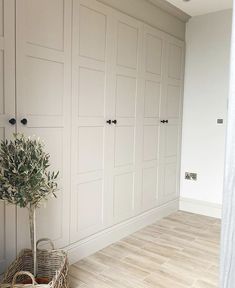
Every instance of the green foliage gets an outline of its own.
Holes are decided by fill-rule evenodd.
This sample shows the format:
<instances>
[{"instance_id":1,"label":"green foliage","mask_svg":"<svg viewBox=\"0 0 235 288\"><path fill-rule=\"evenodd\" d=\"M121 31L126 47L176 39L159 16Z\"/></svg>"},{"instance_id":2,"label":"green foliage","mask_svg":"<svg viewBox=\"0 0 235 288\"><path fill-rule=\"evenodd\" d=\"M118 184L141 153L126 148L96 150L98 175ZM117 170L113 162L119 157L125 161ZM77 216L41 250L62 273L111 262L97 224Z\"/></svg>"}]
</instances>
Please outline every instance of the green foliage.
<instances>
[{"instance_id":1,"label":"green foliage","mask_svg":"<svg viewBox=\"0 0 235 288\"><path fill-rule=\"evenodd\" d=\"M58 176L58 172L53 172L47 171L50 165L49 160L50 156L44 150L44 145L39 140L25 137L24 135L18 134L14 134L14 139L9 141L7 140L1 141L0 148L0 200L4 200L11 204L15 204L21 207L28 207L31 205L37 208L43 200L47 200L50 195L55 196L55 192L57 189L57 185L56 180Z\"/></svg>"}]
</instances>

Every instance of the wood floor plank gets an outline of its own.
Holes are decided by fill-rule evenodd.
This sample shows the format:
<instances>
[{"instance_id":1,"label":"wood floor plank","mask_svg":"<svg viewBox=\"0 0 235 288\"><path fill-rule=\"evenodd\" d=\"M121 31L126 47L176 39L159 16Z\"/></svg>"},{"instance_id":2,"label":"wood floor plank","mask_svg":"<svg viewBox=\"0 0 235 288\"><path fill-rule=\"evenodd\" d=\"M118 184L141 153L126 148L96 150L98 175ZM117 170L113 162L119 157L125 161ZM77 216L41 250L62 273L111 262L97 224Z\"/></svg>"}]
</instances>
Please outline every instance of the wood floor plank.
<instances>
[{"instance_id":1,"label":"wood floor plank","mask_svg":"<svg viewBox=\"0 0 235 288\"><path fill-rule=\"evenodd\" d=\"M146 242L145 240L141 240L131 236L130 236L128 237L127 237L121 240L121 242L123 242L138 248L142 248L145 244L146 246Z\"/></svg>"},{"instance_id":2,"label":"wood floor plank","mask_svg":"<svg viewBox=\"0 0 235 288\"><path fill-rule=\"evenodd\" d=\"M76 267L81 268L83 268L82 269L92 273L99 274L103 272L103 271L108 269L109 267L97 262L93 261L92 260L87 258L88 259L84 259L73 265Z\"/></svg>"},{"instance_id":3,"label":"wood floor plank","mask_svg":"<svg viewBox=\"0 0 235 288\"><path fill-rule=\"evenodd\" d=\"M117 273L121 272L128 273L129 275L133 275L137 278L135 279L142 279L146 277L150 274L150 272L146 272L145 270L128 264L104 254L99 252L89 257L93 257L94 259L95 260L104 264L105 265L109 266L111 268L116 269Z\"/></svg>"},{"instance_id":4,"label":"wood floor plank","mask_svg":"<svg viewBox=\"0 0 235 288\"><path fill-rule=\"evenodd\" d=\"M81 282L86 284L91 287L100 288L110 288L113 286L107 285L109 284L105 281L106 280L100 277L96 277L98 276L94 274L78 267L76 267L77 272L76 279L80 280ZM73 274L74 279L75 278L75 274Z\"/></svg>"},{"instance_id":5,"label":"wood floor plank","mask_svg":"<svg viewBox=\"0 0 235 288\"><path fill-rule=\"evenodd\" d=\"M178 288L184 288L188 287L182 284L183 283L178 283L176 280L176 278L172 277L171 278L166 275L160 273L160 272L156 272L158 273L152 274L145 279L144 281L149 284L150 284L154 287L162 287L167 288L171 287Z\"/></svg>"},{"instance_id":6,"label":"wood floor plank","mask_svg":"<svg viewBox=\"0 0 235 288\"><path fill-rule=\"evenodd\" d=\"M113 282L121 288L141 288L143 287L142 283L144 282L138 280L134 276L124 272L122 272L116 273L118 272L114 269L110 268L110 269L103 272L102 275L107 281ZM147 283L144 285L149 288L151 288L149 284ZM115 287L117 286L113 286Z\"/></svg>"},{"instance_id":7,"label":"wood floor plank","mask_svg":"<svg viewBox=\"0 0 235 288\"><path fill-rule=\"evenodd\" d=\"M199 280L197 281L196 281L195 285L192 287L197 288L217 288L217 286L209 283L205 281Z\"/></svg>"},{"instance_id":8,"label":"wood floor plank","mask_svg":"<svg viewBox=\"0 0 235 288\"><path fill-rule=\"evenodd\" d=\"M147 272L154 272L160 269L161 265L155 261L149 260L148 258L138 255L129 255L129 256L123 259L123 262L130 264L134 266L136 266L146 271Z\"/></svg>"},{"instance_id":9,"label":"wood floor plank","mask_svg":"<svg viewBox=\"0 0 235 288\"><path fill-rule=\"evenodd\" d=\"M84 283L78 279L72 276L71 275L70 273L69 278L69 283L70 287L78 288L83 287L84 287L85 283Z\"/></svg>"},{"instance_id":10,"label":"wood floor plank","mask_svg":"<svg viewBox=\"0 0 235 288\"><path fill-rule=\"evenodd\" d=\"M177 288L218 288L219 262L220 230L221 220L200 215L179 211L125 238L78 262L70 267L70 288L77 288L168 288L172 287Z\"/></svg>"},{"instance_id":11,"label":"wood floor plank","mask_svg":"<svg viewBox=\"0 0 235 288\"><path fill-rule=\"evenodd\" d=\"M185 270L178 269L175 267L171 266L166 263L165 267L164 265L160 266L162 267L157 271L153 273L159 272L163 273L167 276L165 277L174 278L180 279L180 280L185 286L190 287L194 284L197 278L197 276L191 274L184 271ZM179 283L179 280L178 281Z\"/></svg>"}]
</instances>

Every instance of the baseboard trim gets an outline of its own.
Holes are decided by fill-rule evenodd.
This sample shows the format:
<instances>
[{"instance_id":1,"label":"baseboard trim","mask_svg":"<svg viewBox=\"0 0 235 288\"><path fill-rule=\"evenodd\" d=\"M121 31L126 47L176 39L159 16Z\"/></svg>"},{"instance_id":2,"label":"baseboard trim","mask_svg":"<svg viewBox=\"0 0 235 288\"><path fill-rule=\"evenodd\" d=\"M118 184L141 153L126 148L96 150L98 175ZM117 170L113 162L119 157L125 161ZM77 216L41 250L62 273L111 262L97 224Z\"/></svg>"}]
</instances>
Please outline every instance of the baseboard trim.
<instances>
[{"instance_id":1,"label":"baseboard trim","mask_svg":"<svg viewBox=\"0 0 235 288\"><path fill-rule=\"evenodd\" d=\"M222 209L222 205L208 202L193 199L185 198L180 198L180 210L193 213L217 218L221 218Z\"/></svg>"},{"instance_id":2,"label":"baseboard trim","mask_svg":"<svg viewBox=\"0 0 235 288\"><path fill-rule=\"evenodd\" d=\"M160 219L167 216L172 213L178 211L179 207L179 200L177 199L159 207L150 210L128 220L119 224L113 226L103 231L91 236L76 243L70 246L65 249L68 253L70 265L92 254L125 237L137 231L146 226L151 224Z\"/></svg>"}]
</instances>

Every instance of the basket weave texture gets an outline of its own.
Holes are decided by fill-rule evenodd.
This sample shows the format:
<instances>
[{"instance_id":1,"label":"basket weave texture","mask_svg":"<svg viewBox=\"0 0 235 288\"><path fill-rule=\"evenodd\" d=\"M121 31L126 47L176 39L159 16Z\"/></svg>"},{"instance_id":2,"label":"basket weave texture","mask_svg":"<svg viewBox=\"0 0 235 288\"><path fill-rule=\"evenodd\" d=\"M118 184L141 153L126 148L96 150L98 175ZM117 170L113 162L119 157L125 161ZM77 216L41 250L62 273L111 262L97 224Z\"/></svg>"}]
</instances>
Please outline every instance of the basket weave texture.
<instances>
[{"instance_id":1,"label":"basket weave texture","mask_svg":"<svg viewBox=\"0 0 235 288\"><path fill-rule=\"evenodd\" d=\"M55 249L51 250L41 249L37 249L37 278L49 278L50 282L47 287L56 288L68 287L68 262L67 255L64 251ZM23 249L19 254L17 258L9 267L4 276L0 287L8 287L6 286L12 287L13 277L14 279L15 274L21 271L27 271L33 274L33 255L32 250L28 249ZM29 277L26 275L22 275L16 278L19 281L24 281ZM41 287L38 284L37 287ZM46 287L43 284L42 287ZM21 286L24 287L24 285Z\"/></svg>"}]
</instances>

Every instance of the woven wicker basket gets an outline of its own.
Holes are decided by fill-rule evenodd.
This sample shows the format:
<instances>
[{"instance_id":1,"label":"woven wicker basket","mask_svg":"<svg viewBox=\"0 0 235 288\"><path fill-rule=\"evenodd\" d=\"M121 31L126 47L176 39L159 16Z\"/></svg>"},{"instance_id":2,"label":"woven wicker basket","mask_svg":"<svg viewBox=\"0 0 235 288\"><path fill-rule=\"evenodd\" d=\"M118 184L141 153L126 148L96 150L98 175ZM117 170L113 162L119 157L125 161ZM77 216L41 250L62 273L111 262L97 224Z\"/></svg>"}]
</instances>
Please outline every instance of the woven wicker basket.
<instances>
[{"instance_id":1,"label":"woven wicker basket","mask_svg":"<svg viewBox=\"0 0 235 288\"><path fill-rule=\"evenodd\" d=\"M54 249L54 246L50 239L43 238L45 239L40 239L37 243L37 248L39 243L46 241L50 243L52 250L42 249L37 249L37 278L49 278L50 283L41 285L36 283L34 278L32 274L33 272L33 255L32 250L28 249L22 250L15 261L10 265L3 278L2 284L0 284L0 288L13 287L11 288L22 287L27 288L31 287L52 288L61 288L68 287L68 261L66 253L63 251ZM21 282L26 280L29 276L33 279L32 284L16 284L16 279ZM26 273L23 271L27 271Z\"/></svg>"}]
</instances>

